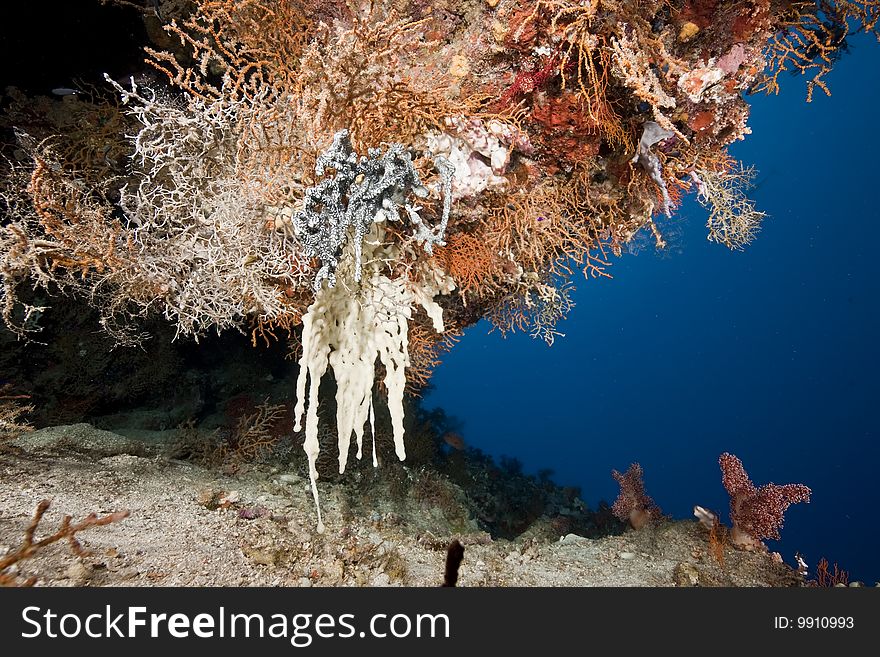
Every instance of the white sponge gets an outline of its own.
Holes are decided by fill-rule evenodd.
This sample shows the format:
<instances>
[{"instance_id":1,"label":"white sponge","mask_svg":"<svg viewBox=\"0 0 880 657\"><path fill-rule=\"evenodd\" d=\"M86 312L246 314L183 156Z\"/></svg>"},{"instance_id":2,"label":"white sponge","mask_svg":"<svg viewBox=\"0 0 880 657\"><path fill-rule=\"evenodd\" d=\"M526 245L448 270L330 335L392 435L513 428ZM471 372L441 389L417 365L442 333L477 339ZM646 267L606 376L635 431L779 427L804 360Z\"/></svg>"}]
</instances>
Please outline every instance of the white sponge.
<instances>
[{"instance_id":1,"label":"white sponge","mask_svg":"<svg viewBox=\"0 0 880 657\"><path fill-rule=\"evenodd\" d=\"M453 288L451 279L434 268L422 267L416 284L404 276L393 279L386 277L384 265L399 259L399 247L382 244L385 231L381 223L375 223L363 244L363 261L360 281L356 283L347 266L339 268L335 287L322 286L303 318L302 347L297 384L297 403L295 411L295 431L301 430L302 415L306 413L304 450L308 456L310 483L318 514L318 532L324 531L316 483L318 477L316 463L320 448L318 440L318 411L320 382L330 364L337 382L336 400L339 459L339 473L345 470L352 434L356 438L358 459L362 456L364 426L369 421L373 425L372 395L377 357L383 365L396 454L400 460L405 460L403 399L405 384L405 368L409 365L408 348L408 321L412 316L412 306L417 303L424 308L438 333L443 331L442 310L434 300L437 293L449 293ZM346 263L353 261L345 255L341 260Z\"/></svg>"}]
</instances>

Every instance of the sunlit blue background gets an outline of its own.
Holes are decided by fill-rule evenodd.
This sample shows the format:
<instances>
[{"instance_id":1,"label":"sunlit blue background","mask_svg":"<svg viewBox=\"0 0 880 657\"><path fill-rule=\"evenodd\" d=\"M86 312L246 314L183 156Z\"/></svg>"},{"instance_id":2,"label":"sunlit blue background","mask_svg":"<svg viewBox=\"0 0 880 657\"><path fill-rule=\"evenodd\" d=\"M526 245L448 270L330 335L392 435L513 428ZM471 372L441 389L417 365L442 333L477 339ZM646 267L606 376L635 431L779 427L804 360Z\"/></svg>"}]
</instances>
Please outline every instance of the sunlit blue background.
<instances>
[{"instance_id":1,"label":"sunlit blue background","mask_svg":"<svg viewBox=\"0 0 880 657\"><path fill-rule=\"evenodd\" d=\"M740 456L755 484L801 482L813 488L812 503L789 508L781 541L770 543L790 564L799 550L812 568L822 556L869 583L879 579L878 409L880 264L877 256L880 192L880 45L859 37L827 79L834 96L827 98L819 89L808 106L802 79L786 76L779 97L752 96L752 135L732 148L733 155L760 170L751 198L770 216L757 240L742 254L706 241L705 210L689 199L671 227L671 247L660 256L650 248L614 261L613 280L578 281L577 305L551 349L521 333L503 340L484 323L472 328L439 368L427 401L464 420L464 437L469 444L492 454L518 457L529 471L552 467L557 483L580 486L588 504L614 499L618 489L609 472L637 461L644 467L647 489L666 513L688 519L695 504L721 511L727 521L728 498L721 484L717 458L725 450Z\"/></svg>"}]
</instances>

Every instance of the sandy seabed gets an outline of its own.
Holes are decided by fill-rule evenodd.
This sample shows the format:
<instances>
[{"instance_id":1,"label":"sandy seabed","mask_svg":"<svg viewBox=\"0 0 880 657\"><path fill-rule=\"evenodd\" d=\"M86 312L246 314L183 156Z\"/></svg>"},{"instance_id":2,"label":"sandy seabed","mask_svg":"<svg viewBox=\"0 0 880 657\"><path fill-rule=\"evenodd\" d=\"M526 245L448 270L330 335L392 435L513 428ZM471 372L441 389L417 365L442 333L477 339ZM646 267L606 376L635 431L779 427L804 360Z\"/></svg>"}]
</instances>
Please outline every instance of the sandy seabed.
<instances>
[{"instance_id":1,"label":"sandy seabed","mask_svg":"<svg viewBox=\"0 0 880 657\"><path fill-rule=\"evenodd\" d=\"M41 429L4 444L0 459L0 554L17 548L40 500L53 500L37 532L37 538L54 531L65 513L78 520L93 512L104 514L127 509L131 515L122 521L77 534L88 556L76 556L63 541L14 566L20 578L35 577L41 586L437 586L442 582L446 547L454 537L466 545L459 586L789 586L801 584L798 574L766 553L749 553L726 548L722 564L709 551L706 531L695 521L670 521L659 526L593 540L570 534L550 539L527 532L515 540L494 540L483 531L452 535L425 527L430 510L402 516L392 512L378 490L370 513L353 513L342 483L319 483L327 531L318 535L314 505L306 477L264 465L230 475L166 457L161 440L144 441L78 424Z\"/></svg>"}]
</instances>

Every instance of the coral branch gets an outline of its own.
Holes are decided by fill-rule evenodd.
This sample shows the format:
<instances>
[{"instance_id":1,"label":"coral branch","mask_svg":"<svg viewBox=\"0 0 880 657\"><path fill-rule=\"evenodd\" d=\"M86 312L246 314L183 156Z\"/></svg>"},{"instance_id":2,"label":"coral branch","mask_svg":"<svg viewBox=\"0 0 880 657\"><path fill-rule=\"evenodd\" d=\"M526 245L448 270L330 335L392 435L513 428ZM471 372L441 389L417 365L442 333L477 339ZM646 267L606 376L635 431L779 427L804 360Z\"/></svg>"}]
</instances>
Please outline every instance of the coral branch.
<instances>
[{"instance_id":1,"label":"coral branch","mask_svg":"<svg viewBox=\"0 0 880 657\"><path fill-rule=\"evenodd\" d=\"M73 553L80 557L87 556L87 552L78 541L76 534L94 527L103 526L122 520L130 515L129 510L121 511L102 516L93 513L77 523L72 523L72 516L65 515L58 529L52 534L36 541L35 535L44 515L51 505L50 500L43 500L38 504L33 517L26 529L23 544L14 551L0 558L0 586L33 586L38 579L34 576L21 581L16 574L7 571L14 565L33 556L41 549L66 538Z\"/></svg>"}]
</instances>

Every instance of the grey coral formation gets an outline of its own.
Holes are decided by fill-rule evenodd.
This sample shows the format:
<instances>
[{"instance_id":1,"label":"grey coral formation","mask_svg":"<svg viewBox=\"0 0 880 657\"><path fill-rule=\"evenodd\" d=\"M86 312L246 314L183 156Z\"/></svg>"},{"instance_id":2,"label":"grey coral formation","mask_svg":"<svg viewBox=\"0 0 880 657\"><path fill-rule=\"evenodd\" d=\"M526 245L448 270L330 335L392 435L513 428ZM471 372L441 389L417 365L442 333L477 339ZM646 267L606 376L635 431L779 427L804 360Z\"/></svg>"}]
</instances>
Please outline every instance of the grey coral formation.
<instances>
[{"instance_id":1,"label":"grey coral formation","mask_svg":"<svg viewBox=\"0 0 880 657\"><path fill-rule=\"evenodd\" d=\"M673 132L662 127L654 121L646 121L643 126L643 131L639 143L637 152L631 160L634 165L637 161L644 168L651 178L660 188L663 199L663 212L667 217L672 217L672 204L666 183L662 176L662 166L658 157L651 149L656 144L675 136Z\"/></svg>"},{"instance_id":2,"label":"grey coral formation","mask_svg":"<svg viewBox=\"0 0 880 657\"><path fill-rule=\"evenodd\" d=\"M337 266L351 229L354 234L355 280L360 281L363 242L373 224L384 220L401 221L399 209L404 208L410 222L414 227L413 237L430 253L434 244L442 245L451 206L451 183L454 167L440 155L433 159L442 179L443 209L441 220L436 226L428 226L417 212L422 208L407 203L407 195L412 194L419 198L426 198L430 192L422 183L409 153L402 144L393 143L385 150L370 148L367 156L359 156L353 151L348 130L341 130L334 135L332 143L317 159L315 170L319 182L306 190L303 209L293 214L294 231L308 257L318 257L322 264L314 280L314 289L319 291L325 279L335 287ZM332 170L333 176L323 177Z\"/></svg>"}]
</instances>

